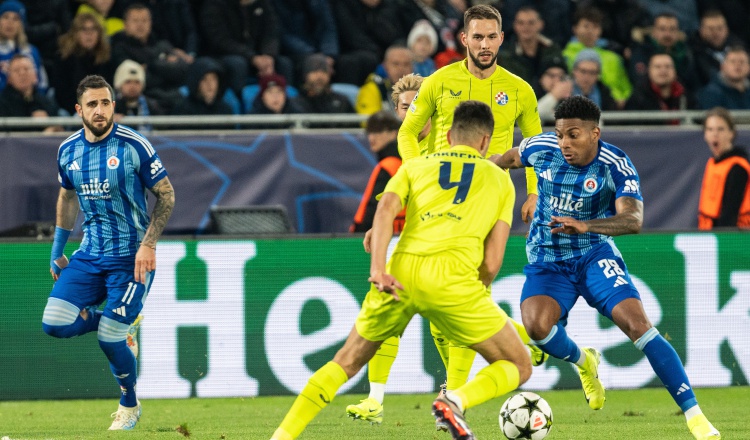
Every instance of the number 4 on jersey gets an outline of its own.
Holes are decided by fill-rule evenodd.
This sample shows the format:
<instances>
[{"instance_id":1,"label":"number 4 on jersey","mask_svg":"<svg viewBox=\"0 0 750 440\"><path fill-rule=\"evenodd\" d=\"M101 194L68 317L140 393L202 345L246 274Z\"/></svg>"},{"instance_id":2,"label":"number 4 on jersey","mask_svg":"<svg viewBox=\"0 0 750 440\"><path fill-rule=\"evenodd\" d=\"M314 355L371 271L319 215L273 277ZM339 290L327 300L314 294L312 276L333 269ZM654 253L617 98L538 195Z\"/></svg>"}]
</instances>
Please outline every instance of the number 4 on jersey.
<instances>
[{"instance_id":1,"label":"number 4 on jersey","mask_svg":"<svg viewBox=\"0 0 750 440\"><path fill-rule=\"evenodd\" d=\"M454 204L460 204L465 201L469 191L473 177L475 164L471 163L465 163L464 162L460 180L451 182L451 162L441 162L440 168L439 183L442 189L449 190L457 188L453 203Z\"/></svg>"}]
</instances>

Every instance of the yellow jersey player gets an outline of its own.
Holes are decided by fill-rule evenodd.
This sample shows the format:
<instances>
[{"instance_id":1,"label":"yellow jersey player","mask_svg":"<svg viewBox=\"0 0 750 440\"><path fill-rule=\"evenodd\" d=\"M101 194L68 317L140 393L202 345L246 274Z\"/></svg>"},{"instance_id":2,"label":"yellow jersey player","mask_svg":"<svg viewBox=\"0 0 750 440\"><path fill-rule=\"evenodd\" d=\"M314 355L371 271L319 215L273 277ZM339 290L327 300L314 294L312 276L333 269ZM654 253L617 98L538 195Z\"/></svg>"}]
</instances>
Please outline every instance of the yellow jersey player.
<instances>
[{"instance_id":1,"label":"yellow jersey player","mask_svg":"<svg viewBox=\"0 0 750 440\"><path fill-rule=\"evenodd\" d=\"M531 365L527 350L507 316L485 291L499 271L509 234L515 195L509 175L485 159L494 123L490 108L479 101L468 101L456 107L451 130L447 133L452 148L425 156L404 164L388 184L375 215L371 244L370 288L349 337L333 359L313 374L271 439L288 440L297 438L309 423L334 397L338 389L358 372L374 355L382 341L402 333L414 315L419 314L434 323L450 340L478 351L490 363L470 381L457 389L437 398L433 404L433 413L437 420L447 425L454 439L476 439L463 416L464 410L514 390L531 376ZM393 233L392 221L408 201L406 227L387 265L386 252Z\"/></svg>"}]
</instances>

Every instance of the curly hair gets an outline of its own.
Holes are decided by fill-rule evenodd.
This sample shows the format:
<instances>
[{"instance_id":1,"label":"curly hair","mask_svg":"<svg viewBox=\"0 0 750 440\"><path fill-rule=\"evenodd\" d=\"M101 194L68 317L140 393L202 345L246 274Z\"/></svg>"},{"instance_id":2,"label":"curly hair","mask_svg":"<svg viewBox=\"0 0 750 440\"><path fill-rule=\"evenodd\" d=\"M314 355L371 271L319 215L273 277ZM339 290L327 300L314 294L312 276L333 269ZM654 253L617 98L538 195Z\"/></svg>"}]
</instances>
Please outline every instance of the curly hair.
<instances>
[{"instance_id":1,"label":"curly hair","mask_svg":"<svg viewBox=\"0 0 750 440\"><path fill-rule=\"evenodd\" d=\"M103 26L94 15L87 13L81 13L75 17L68 32L60 36L58 40L58 47L62 59L66 59L72 56L82 57L89 51L81 46L78 42L77 33L85 28L85 26L95 26L98 33L98 40L96 45L91 51L94 56L94 64L104 64L110 59L111 51L109 42Z\"/></svg>"},{"instance_id":2,"label":"curly hair","mask_svg":"<svg viewBox=\"0 0 750 440\"><path fill-rule=\"evenodd\" d=\"M400 95L408 91L419 91L424 78L418 74L414 73L406 74L396 82L392 87L392 91L391 98L395 106L398 106L398 102Z\"/></svg>"},{"instance_id":3,"label":"curly hair","mask_svg":"<svg viewBox=\"0 0 750 440\"><path fill-rule=\"evenodd\" d=\"M584 121L591 121L598 124L601 116L601 111L597 105L590 99L579 95L572 96L561 101L555 111L554 116L555 120L564 119L580 119Z\"/></svg>"}]
</instances>

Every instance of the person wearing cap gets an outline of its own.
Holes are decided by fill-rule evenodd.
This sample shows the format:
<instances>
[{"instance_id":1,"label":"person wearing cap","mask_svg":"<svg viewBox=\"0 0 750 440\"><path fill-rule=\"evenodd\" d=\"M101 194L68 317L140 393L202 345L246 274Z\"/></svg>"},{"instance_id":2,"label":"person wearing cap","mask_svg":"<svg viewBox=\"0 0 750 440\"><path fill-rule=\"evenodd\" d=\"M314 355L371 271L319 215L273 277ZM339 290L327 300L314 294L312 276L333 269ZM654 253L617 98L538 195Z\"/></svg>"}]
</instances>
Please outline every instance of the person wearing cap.
<instances>
[{"instance_id":1,"label":"person wearing cap","mask_svg":"<svg viewBox=\"0 0 750 440\"><path fill-rule=\"evenodd\" d=\"M261 75L259 83L260 89L248 113L251 114L267 115L272 114L296 114L301 113L300 109L288 98L286 90L287 82L285 78L277 74Z\"/></svg>"},{"instance_id":2,"label":"person wearing cap","mask_svg":"<svg viewBox=\"0 0 750 440\"><path fill-rule=\"evenodd\" d=\"M331 70L325 56L321 54L317 54L308 58L305 63L304 72L304 81L302 93L297 97L292 100L303 113L354 113L354 109L348 98L342 94L332 91L331 86Z\"/></svg>"},{"instance_id":3,"label":"person wearing cap","mask_svg":"<svg viewBox=\"0 0 750 440\"><path fill-rule=\"evenodd\" d=\"M207 52L219 60L226 72L228 86L238 97L242 95L242 89L247 85L248 79L276 73L290 79L294 73L292 62L289 58L280 54L279 20L270 0L215 0L202 2L199 17L199 27Z\"/></svg>"},{"instance_id":4,"label":"person wearing cap","mask_svg":"<svg viewBox=\"0 0 750 440\"><path fill-rule=\"evenodd\" d=\"M26 10L23 4L17 0L5 0L0 5L0 91L5 87L7 78L6 76L10 60L17 54L27 55L33 62L36 71L37 81L36 87L40 92L45 93L49 87L48 77L39 52L35 46L29 43L25 32L26 16Z\"/></svg>"},{"instance_id":5,"label":"person wearing cap","mask_svg":"<svg viewBox=\"0 0 750 440\"><path fill-rule=\"evenodd\" d=\"M498 63L506 69L519 76L530 84L537 82L541 77L544 71L543 66L549 63L551 59L561 57L562 53L560 46L550 39L542 34L544 23L538 10L532 6L522 6L516 14L513 23L514 32L507 42L502 46L498 56Z\"/></svg>"},{"instance_id":6,"label":"person wearing cap","mask_svg":"<svg viewBox=\"0 0 750 440\"><path fill-rule=\"evenodd\" d=\"M143 94L146 84L146 76L144 68L138 63L132 60L125 60L118 67L115 72L113 85L116 93L115 100L117 104L114 115L114 121L119 123L124 116L142 116L159 115L164 113L161 107L156 100L148 97ZM148 131L151 127L145 124L137 128L142 131Z\"/></svg>"},{"instance_id":7,"label":"person wearing cap","mask_svg":"<svg viewBox=\"0 0 750 440\"><path fill-rule=\"evenodd\" d=\"M568 74L567 64L562 56L558 56L545 61L541 68L542 73L540 77L533 85L538 101L538 109L540 118L543 123L554 123L554 111L560 101L571 96L573 91L573 83Z\"/></svg>"},{"instance_id":8,"label":"person wearing cap","mask_svg":"<svg viewBox=\"0 0 750 440\"><path fill-rule=\"evenodd\" d=\"M223 97L226 90L225 72L220 63L209 57L199 57L189 68L186 81L189 93L178 102L172 113L176 115L228 115L233 113L231 106L224 101Z\"/></svg>"},{"instance_id":9,"label":"person wearing cap","mask_svg":"<svg viewBox=\"0 0 750 440\"><path fill-rule=\"evenodd\" d=\"M56 104L38 89L36 70L31 58L22 54L17 54L9 61L7 76L7 84L0 94L0 117L21 117L44 118L51 116L58 116L58 108ZM52 126L43 128L43 132L61 131L62 127ZM34 131L40 128L29 128Z\"/></svg>"},{"instance_id":10,"label":"person wearing cap","mask_svg":"<svg viewBox=\"0 0 750 440\"><path fill-rule=\"evenodd\" d=\"M579 52L585 49L595 50L599 56L599 78L611 91L611 95L615 99L618 109L623 107L632 92L632 85L629 78L622 58L615 52L598 46L602 32L602 23L604 16L598 8L579 8L574 17L573 32L574 36L562 51L568 63L569 69L574 70L573 65Z\"/></svg>"},{"instance_id":11,"label":"person wearing cap","mask_svg":"<svg viewBox=\"0 0 750 440\"><path fill-rule=\"evenodd\" d=\"M413 26L407 38L407 46L412 52L414 56L413 61L413 72L425 77L433 73L436 69L436 65L432 58L435 54L437 49L438 37L436 32L428 20L424 19L416 22Z\"/></svg>"},{"instance_id":12,"label":"person wearing cap","mask_svg":"<svg viewBox=\"0 0 750 440\"><path fill-rule=\"evenodd\" d=\"M602 62L598 52L592 49L584 49L577 54L574 62L572 71L573 83L573 96L581 95L590 99L596 103L602 111L618 110L619 106L613 97L609 87L601 81Z\"/></svg>"},{"instance_id":13,"label":"person wearing cap","mask_svg":"<svg viewBox=\"0 0 750 440\"><path fill-rule=\"evenodd\" d=\"M377 196L383 193L388 182L398 170L402 163L401 159L398 153L397 136L401 121L396 115L391 112L382 110L367 118L365 130L371 151L377 155L378 163L372 171L355 216L354 221L350 228L350 232L366 232L372 228L374 218L378 203ZM405 208L394 218L393 229L394 234L400 233L404 226L405 216Z\"/></svg>"}]
</instances>

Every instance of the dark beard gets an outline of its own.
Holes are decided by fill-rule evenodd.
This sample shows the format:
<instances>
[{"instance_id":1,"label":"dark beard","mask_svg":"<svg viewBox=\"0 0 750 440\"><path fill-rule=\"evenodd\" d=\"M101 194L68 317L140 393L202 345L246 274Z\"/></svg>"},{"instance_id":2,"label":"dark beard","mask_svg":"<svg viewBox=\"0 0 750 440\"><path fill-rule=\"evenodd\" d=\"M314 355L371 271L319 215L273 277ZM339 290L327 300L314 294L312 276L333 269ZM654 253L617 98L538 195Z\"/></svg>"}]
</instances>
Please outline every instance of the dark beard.
<instances>
[{"instance_id":1,"label":"dark beard","mask_svg":"<svg viewBox=\"0 0 750 440\"><path fill-rule=\"evenodd\" d=\"M85 127L89 129L92 134L97 138L99 138L104 135L108 131L109 131L113 124L114 113L108 120L104 127L100 128L97 127L84 118L82 118L83 123Z\"/></svg>"},{"instance_id":2,"label":"dark beard","mask_svg":"<svg viewBox=\"0 0 750 440\"><path fill-rule=\"evenodd\" d=\"M469 50L468 54L471 59L475 65L476 66L481 70L486 70L492 67L497 61L497 53L493 56L491 60L486 64L482 64L478 58L473 55Z\"/></svg>"}]
</instances>

